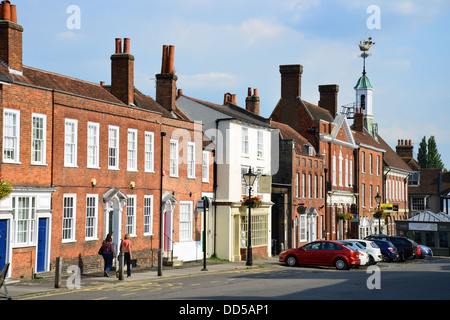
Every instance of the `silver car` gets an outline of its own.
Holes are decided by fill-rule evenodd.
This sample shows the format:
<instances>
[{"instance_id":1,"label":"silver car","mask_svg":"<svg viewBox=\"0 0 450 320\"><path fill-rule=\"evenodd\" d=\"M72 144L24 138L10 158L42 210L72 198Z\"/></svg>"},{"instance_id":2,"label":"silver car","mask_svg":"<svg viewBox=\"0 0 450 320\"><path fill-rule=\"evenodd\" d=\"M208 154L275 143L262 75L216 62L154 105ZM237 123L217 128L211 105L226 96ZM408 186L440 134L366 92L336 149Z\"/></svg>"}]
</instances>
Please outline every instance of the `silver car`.
<instances>
[{"instance_id":1,"label":"silver car","mask_svg":"<svg viewBox=\"0 0 450 320\"><path fill-rule=\"evenodd\" d=\"M353 241L358 243L364 247L364 249L368 252L369 256L369 265L373 265L380 261L382 261L382 255L381 250L377 245L377 244L372 241L368 240L356 239L347 239L347 241Z\"/></svg>"}]
</instances>

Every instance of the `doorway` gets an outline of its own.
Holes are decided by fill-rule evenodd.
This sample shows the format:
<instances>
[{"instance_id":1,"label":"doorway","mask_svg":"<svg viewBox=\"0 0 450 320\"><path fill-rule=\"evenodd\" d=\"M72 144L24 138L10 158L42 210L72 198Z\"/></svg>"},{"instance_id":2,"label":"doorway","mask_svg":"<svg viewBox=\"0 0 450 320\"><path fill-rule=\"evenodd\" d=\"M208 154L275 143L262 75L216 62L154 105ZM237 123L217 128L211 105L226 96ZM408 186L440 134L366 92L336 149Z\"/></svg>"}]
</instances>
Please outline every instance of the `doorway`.
<instances>
[{"instance_id":1,"label":"doorway","mask_svg":"<svg viewBox=\"0 0 450 320\"><path fill-rule=\"evenodd\" d=\"M37 253L36 272L42 272L47 271L48 261L48 224L49 218L38 218L38 234Z\"/></svg>"}]
</instances>

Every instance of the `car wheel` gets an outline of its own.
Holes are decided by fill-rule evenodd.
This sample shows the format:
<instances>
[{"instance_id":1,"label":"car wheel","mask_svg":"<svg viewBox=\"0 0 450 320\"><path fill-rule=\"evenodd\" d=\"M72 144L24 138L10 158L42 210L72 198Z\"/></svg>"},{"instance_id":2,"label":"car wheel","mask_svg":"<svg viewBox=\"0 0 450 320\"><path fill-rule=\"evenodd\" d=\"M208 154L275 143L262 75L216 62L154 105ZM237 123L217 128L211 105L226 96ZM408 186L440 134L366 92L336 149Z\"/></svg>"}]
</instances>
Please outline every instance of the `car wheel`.
<instances>
[{"instance_id":1,"label":"car wheel","mask_svg":"<svg viewBox=\"0 0 450 320\"><path fill-rule=\"evenodd\" d=\"M339 258L335 260L334 264L337 270L343 270L348 269L348 265L346 261L344 259L340 258Z\"/></svg>"},{"instance_id":2,"label":"car wheel","mask_svg":"<svg viewBox=\"0 0 450 320\"><path fill-rule=\"evenodd\" d=\"M376 263L374 259L370 254L369 256L369 265L375 265Z\"/></svg>"},{"instance_id":3,"label":"car wheel","mask_svg":"<svg viewBox=\"0 0 450 320\"><path fill-rule=\"evenodd\" d=\"M297 264L297 258L295 256L291 255L286 258L286 264L291 267L296 266Z\"/></svg>"},{"instance_id":4,"label":"car wheel","mask_svg":"<svg viewBox=\"0 0 450 320\"><path fill-rule=\"evenodd\" d=\"M390 262L391 261L388 255L384 253L383 255L382 253L382 261L385 262Z\"/></svg>"}]
</instances>

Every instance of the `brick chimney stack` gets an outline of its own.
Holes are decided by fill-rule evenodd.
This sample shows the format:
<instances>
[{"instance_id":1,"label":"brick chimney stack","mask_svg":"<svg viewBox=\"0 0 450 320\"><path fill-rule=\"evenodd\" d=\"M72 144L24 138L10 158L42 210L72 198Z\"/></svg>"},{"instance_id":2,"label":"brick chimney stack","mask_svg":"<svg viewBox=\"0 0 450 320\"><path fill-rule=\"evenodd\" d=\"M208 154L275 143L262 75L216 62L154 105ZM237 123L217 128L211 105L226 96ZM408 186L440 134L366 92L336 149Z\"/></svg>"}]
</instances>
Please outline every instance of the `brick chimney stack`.
<instances>
[{"instance_id":1,"label":"brick chimney stack","mask_svg":"<svg viewBox=\"0 0 450 320\"><path fill-rule=\"evenodd\" d=\"M177 91L176 86L176 82L178 78L175 74L174 69L174 55L175 47L171 45L164 45L163 47L162 58L161 73L156 75L156 101L162 106L168 110L172 112L176 109L176 97Z\"/></svg>"},{"instance_id":2,"label":"brick chimney stack","mask_svg":"<svg viewBox=\"0 0 450 320\"><path fill-rule=\"evenodd\" d=\"M303 71L303 65L280 65L279 69L281 74L281 99L296 99L297 97L301 97L301 79Z\"/></svg>"},{"instance_id":3,"label":"brick chimney stack","mask_svg":"<svg viewBox=\"0 0 450 320\"><path fill-rule=\"evenodd\" d=\"M122 48L122 39L116 37L115 42L115 53L111 57L111 93L124 103L124 104L129 105L134 102L134 56L130 54L130 38L125 38L123 42L123 51Z\"/></svg>"},{"instance_id":4,"label":"brick chimney stack","mask_svg":"<svg viewBox=\"0 0 450 320\"><path fill-rule=\"evenodd\" d=\"M396 153L402 158L413 158L413 148L412 141L410 140L400 140L399 138L398 143L398 144L396 147Z\"/></svg>"},{"instance_id":5,"label":"brick chimney stack","mask_svg":"<svg viewBox=\"0 0 450 320\"><path fill-rule=\"evenodd\" d=\"M10 72L22 73L22 39L23 27L17 24L17 13L15 5L11 5L10 1L2 1L0 5L0 59L8 65Z\"/></svg>"},{"instance_id":6,"label":"brick chimney stack","mask_svg":"<svg viewBox=\"0 0 450 320\"><path fill-rule=\"evenodd\" d=\"M252 93L252 88L249 87L248 90L248 95L246 99L246 110L247 110L256 114L259 115L260 109L260 99L258 95L258 90L256 89L253 90L253 96Z\"/></svg>"},{"instance_id":7,"label":"brick chimney stack","mask_svg":"<svg viewBox=\"0 0 450 320\"><path fill-rule=\"evenodd\" d=\"M359 132L363 132L364 128L364 115L361 109L360 108L356 108L356 113L355 111L354 117L353 130Z\"/></svg>"},{"instance_id":8,"label":"brick chimney stack","mask_svg":"<svg viewBox=\"0 0 450 320\"><path fill-rule=\"evenodd\" d=\"M335 118L337 114L338 110L338 104L337 100L338 96L339 86L335 84L330 84L332 85L319 85L320 99L319 103L320 107L321 107L329 111L332 117Z\"/></svg>"}]
</instances>

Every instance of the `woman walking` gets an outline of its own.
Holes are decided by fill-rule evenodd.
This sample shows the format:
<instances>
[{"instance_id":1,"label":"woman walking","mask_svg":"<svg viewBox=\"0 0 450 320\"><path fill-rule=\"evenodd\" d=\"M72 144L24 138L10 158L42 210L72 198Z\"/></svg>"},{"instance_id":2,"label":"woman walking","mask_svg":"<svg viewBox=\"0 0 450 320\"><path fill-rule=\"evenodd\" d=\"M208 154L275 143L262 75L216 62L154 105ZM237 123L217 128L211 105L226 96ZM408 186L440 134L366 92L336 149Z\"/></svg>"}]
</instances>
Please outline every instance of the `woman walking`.
<instances>
[{"instance_id":1,"label":"woman walking","mask_svg":"<svg viewBox=\"0 0 450 320\"><path fill-rule=\"evenodd\" d=\"M112 239L112 234L108 234L102 244L102 254L104 261L104 275L105 277L109 277L109 272L112 266L113 258L115 255L114 245Z\"/></svg>"},{"instance_id":2,"label":"woman walking","mask_svg":"<svg viewBox=\"0 0 450 320\"><path fill-rule=\"evenodd\" d=\"M127 233L121 243L120 249L124 254L124 261L127 265L127 277L131 277L131 269L132 249L132 244L130 240L130 235L128 234Z\"/></svg>"}]
</instances>

